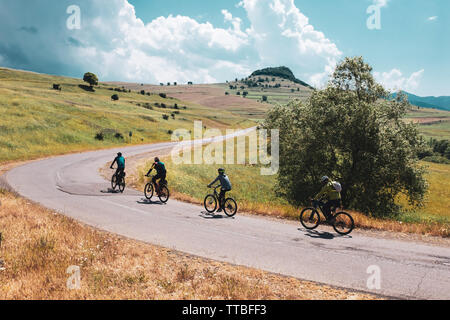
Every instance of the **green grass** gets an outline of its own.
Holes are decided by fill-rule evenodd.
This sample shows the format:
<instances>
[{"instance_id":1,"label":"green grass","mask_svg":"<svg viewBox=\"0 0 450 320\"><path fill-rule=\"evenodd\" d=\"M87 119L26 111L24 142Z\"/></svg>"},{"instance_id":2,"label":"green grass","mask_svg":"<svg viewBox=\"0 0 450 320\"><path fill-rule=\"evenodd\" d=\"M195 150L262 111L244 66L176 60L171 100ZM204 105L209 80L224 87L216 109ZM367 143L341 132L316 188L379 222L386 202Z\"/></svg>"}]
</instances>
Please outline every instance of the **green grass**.
<instances>
[{"instance_id":1,"label":"green grass","mask_svg":"<svg viewBox=\"0 0 450 320\"><path fill-rule=\"evenodd\" d=\"M425 137L430 138L434 138L440 140L446 140L444 139L450 140L450 120L443 122L434 124L424 125L420 125L419 127L420 131Z\"/></svg>"},{"instance_id":2,"label":"green grass","mask_svg":"<svg viewBox=\"0 0 450 320\"><path fill-rule=\"evenodd\" d=\"M228 127L248 127L254 125L254 122L226 111L220 113L202 106L170 98L164 99L157 95L144 96L136 92L127 93L108 90L114 86L100 84L92 93L79 86L86 85L82 80L24 72L0 68L0 112L2 116L0 123L0 162L29 159L68 152L111 147L130 144L147 143L170 140L171 136L168 131L180 128L193 129L193 120L202 120L207 127L221 128ZM180 108L186 105L187 109L174 110L155 107L155 103L163 103L170 107L176 103ZM96 134L102 132L110 133L103 142L95 139ZM175 119L163 120L163 115L169 115L178 110ZM62 92L52 89L53 83L61 84ZM121 100L113 102L110 97L116 92ZM114 132L120 133L125 139L114 138ZM131 142L128 135L130 131L134 133ZM152 106L153 110L145 108L146 104Z\"/></svg>"}]
</instances>

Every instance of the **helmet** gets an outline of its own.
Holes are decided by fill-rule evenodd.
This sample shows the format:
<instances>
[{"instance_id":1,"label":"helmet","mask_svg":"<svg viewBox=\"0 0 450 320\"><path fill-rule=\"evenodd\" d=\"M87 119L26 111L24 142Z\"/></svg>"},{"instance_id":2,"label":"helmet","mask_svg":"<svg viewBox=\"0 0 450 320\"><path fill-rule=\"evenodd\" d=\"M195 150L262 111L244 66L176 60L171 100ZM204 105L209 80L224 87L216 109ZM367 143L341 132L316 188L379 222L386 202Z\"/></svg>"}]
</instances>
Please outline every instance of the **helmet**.
<instances>
[{"instance_id":1,"label":"helmet","mask_svg":"<svg viewBox=\"0 0 450 320\"><path fill-rule=\"evenodd\" d=\"M160 162L160 161L159 157L155 157L154 161L156 162Z\"/></svg>"},{"instance_id":2,"label":"helmet","mask_svg":"<svg viewBox=\"0 0 450 320\"><path fill-rule=\"evenodd\" d=\"M224 174L225 173L225 169L221 168L219 168L218 171L219 174Z\"/></svg>"},{"instance_id":3,"label":"helmet","mask_svg":"<svg viewBox=\"0 0 450 320\"><path fill-rule=\"evenodd\" d=\"M120 157L122 156L122 153L120 152L116 154Z\"/></svg>"},{"instance_id":4,"label":"helmet","mask_svg":"<svg viewBox=\"0 0 450 320\"><path fill-rule=\"evenodd\" d=\"M321 179L321 181L322 183L328 181L329 179L329 177L327 176L323 176Z\"/></svg>"}]
</instances>

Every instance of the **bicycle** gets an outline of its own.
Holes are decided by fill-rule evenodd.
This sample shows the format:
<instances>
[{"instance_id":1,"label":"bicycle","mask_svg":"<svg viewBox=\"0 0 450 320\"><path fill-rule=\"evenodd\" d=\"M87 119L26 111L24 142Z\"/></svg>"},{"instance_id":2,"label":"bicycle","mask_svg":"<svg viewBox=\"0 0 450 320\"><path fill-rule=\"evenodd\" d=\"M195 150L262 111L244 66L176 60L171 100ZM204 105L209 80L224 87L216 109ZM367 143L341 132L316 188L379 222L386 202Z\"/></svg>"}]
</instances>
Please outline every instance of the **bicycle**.
<instances>
[{"instance_id":1,"label":"bicycle","mask_svg":"<svg viewBox=\"0 0 450 320\"><path fill-rule=\"evenodd\" d=\"M111 186L113 191L115 191L117 187L121 193L123 193L126 185L125 178L125 172L123 172L123 174L119 176L117 175L117 171L112 177L111 182Z\"/></svg>"},{"instance_id":2,"label":"bicycle","mask_svg":"<svg viewBox=\"0 0 450 320\"><path fill-rule=\"evenodd\" d=\"M204 206L207 212L210 213L214 213L217 209L219 201L219 194L217 191L218 188L222 186L219 185L215 187L213 187L215 193L207 195L204 200ZM237 204L235 200L230 197L224 200L223 210L228 217L233 217L237 212Z\"/></svg>"},{"instance_id":3,"label":"bicycle","mask_svg":"<svg viewBox=\"0 0 450 320\"><path fill-rule=\"evenodd\" d=\"M333 207L331 208L331 212L328 216L324 214L323 207L325 203L321 201L313 200L312 203L312 207L306 208L301 212L300 217L300 222L306 229L311 230L315 229L320 225L321 220L318 208L322 214L326 218L326 222L330 223L333 227L335 231L341 235L347 235L351 233L355 226L354 221L351 215L347 213L342 211L336 213L337 208Z\"/></svg>"},{"instance_id":4,"label":"bicycle","mask_svg":"<svg viewBox=\"0 0 450 320\"><path fill-rule=\"evenodd\" d=\"M167 182L165 179L159 182L159 191L158 196L161 202L163 203L167 203L169 199L170 195L170 194L169 190L167 186ZM146 184L144 191L145 198L150 201L154 194L154 190L158 189L154 183L151 180L150 182Z\"/></svg>"}]
</instances>

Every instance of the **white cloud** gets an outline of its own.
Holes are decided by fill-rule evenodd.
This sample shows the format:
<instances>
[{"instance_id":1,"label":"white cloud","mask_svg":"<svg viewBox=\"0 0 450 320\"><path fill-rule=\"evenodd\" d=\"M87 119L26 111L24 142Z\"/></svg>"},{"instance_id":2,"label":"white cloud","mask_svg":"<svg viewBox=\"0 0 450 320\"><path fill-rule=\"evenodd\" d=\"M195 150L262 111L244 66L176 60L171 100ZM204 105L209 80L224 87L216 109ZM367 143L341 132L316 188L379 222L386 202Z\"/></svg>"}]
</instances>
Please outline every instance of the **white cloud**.
<instances>
[{"instance_id":1,"label":"white cloud","mask_svg":"<svg viewBox=\"0 0 450 320\"><path fill-rule=\"evenodd\" d=\"M408 91L413 91L419 88L422 77L425 71L424 68L418 71L413 73L408 77L403 75L403 73L399 70L395 68L388 72L374 72L374 76L376 80L382 84L386 89L393 91L403 90Z\"/></svg>"},{"instance_id":2,"label":"white cloud","mask_svg":"<svg viewBox=\"0 0 450 320\"><path fill-rule=\"evenodd\" d=\"M322 32L318 31L309 23L309 19L296 7L293 0L244 0L239 3L246 11L252 27L247 31L253 38L255 47L259 55L259 64L263 66L284 64L292 68L297 76L316 85L325 81L342 53L333 42L326 38Z\"/></svg>"},{"instance_id":3,"label":"white cloud","mask_svg":"<svg viewBox=\"0 0 450 320\"><path fill-rule=\"evenodd\" d=\"M101 79L159 83L171 81L185 82L192 81L197 83L222 81L248 75L254 68L283 65L290 67L298 77L315 85L323 84L342 54L334 43L310 24L309 20L295 5L293 0L243 0L239 5L245 8L251 27L242 31L242 18L234 17L227 9L221 10L228 28L218 28L208 22L200 23L191 17L177 16L159 17L146 24L137 17L133 6L126 0L79 1L81 9L81 30L69 30L65 28L66 8L74 2L70 0L43 0L37 1L3 1L0 13L0 29L2 33L0 51L4 65L44 72L77 75L90 71L97 73ZM32 33L23 30L37 30Z\"/></svg>"},{"instance_id":4,"label":"white cloud","mask_svg":"<svg viewBox=\"0 0 450 320\"><path fill-rule=\"evenodd\" d=\"M434 21L438 19L438 16L432 16L426 19L429 21Z\"/></svg>"}]
</instances>

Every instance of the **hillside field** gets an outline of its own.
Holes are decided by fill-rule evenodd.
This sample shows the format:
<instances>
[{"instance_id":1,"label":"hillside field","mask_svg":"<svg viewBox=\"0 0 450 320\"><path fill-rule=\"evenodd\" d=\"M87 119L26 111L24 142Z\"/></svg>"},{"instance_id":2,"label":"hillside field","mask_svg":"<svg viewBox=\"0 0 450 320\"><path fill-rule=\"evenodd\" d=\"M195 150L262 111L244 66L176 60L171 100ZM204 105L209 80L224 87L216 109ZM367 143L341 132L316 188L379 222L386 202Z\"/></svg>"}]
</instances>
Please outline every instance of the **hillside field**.
<instances>
[{"instance_id":1,"label":"hillside field","mask_svg":"<svg viewBox=\"0 0 450 320\"><path fill-rule=\"evenodd\" d=\"M119 89L111 85L101 84L95 87L95 92L91 92L82 80L0 68L0 111L2 115L0 123L0 162L29 159L62 153L133 144L151 143L161 141L171 141L171 131L180 128L193 129L193 120L202 120L205 127L223 128L228 127L243 128L253 126L255 122L225 110L219 113L212 109L193 102L187 102L171 97L163 98L156 94L150 95L143 95L137 92L118 92L110 89ZM53 84L60 84L62 88L61 92L53 89ZM111 101L112 94L119 94L119 101ZM168 116L167 120L162 119L164 115ZM132 131L132 138L128 135Z\"/></svg>"}]
</instances>

